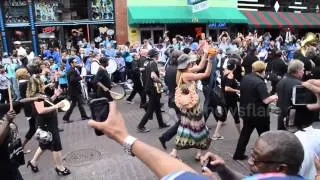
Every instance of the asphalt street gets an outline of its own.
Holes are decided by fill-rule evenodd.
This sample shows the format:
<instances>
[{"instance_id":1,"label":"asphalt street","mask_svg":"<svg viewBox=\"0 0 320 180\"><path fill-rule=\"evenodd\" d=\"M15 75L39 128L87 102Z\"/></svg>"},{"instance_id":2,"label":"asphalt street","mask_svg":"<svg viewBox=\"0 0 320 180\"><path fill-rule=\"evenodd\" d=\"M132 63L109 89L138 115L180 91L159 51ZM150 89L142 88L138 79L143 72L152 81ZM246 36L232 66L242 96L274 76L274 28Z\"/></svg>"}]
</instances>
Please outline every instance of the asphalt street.
<instances>
[{"instance_id":1,"label":"asphalt street","mask_svg":"<svg viewBox=\"0 0 320 180\"><path fill-rule=\"evenodd\" d=\"M87 126L87 121L82 121L77 107L71 117L74 123L63 123L62 118L64 112L59 112L59 126L65 130L60 134L62 141L64 162L67 167L71 169L72 174L66 177L59 177L54 170L55 166L53 160L52 153L48 151L44 153L39 162L39 172L35 174L25 166L21 166L20 169L23 178L27 180L52 180L56 179L93 180L150 180L156 178L148 168L136 158L126 155L123 151L121 146L104 136L96 136L91 128ZM158 138L166 129L159 130L156 117L147 123L146 127L152 130L148 133L144 134L136 132L136 127L145 112L139 108L139 95L134 98L135 104L128 104L123 100L118 101L118 108L123 115L130 134L149 144L162 149ZM221 133L226 139L217 141L211 144L209 150L222 156L225 160L228 166L244 174L249 174L248 166L246 161L236 161L232 160L232 155L235 149L238 137L233 119L229 113L225 126L222 127ZM195 149L180 151L179 154L180 158L186 163L200 172L201 168L200 163L194 160ZM174 110L167 108L167 97L163 95L162 102L165 102L163 117L166 122L171 125L175 123L176 119ZM28 127L27 121L22 112L17 117L16 121L19 127L20 135L24 136ZM30 160L38 146L38 142L34 138L27 144L26 149L30 149L33 151L25 156L26 161ZM207 124L211 129L211 135L217 123L211 114ZM257 138L257 133L254 132L247 148L247 154L249 154L250 149ZM276 114L271 114L271 129L276 129ZM174 138L167 144L169 153L170 149L174 147ZM85 110L90 114L87 105Z\"/></svg>"}]
</instances>

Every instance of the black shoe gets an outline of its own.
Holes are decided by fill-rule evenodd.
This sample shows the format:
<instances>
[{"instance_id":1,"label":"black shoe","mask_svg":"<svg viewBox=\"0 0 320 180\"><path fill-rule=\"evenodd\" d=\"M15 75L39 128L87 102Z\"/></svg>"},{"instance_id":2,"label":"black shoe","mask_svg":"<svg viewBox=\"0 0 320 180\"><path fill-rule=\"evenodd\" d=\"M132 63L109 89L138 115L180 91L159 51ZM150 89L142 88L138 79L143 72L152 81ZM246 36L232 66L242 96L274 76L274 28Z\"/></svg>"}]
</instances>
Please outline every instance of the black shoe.
<instances>
[{"instance_id":1,"label":"black shoe","mask_svg":"<svg viewBox=\"0 0 320 180\"><path fill-rule=\"evenodd\" d=\"M55 168L55 170L59 177L60 176L66 176L71 174L71 172L68 168L64 167L66 168L62 171L57 168Z\"/></svg>"},{"instance_id":2,"label":"black shoe","mask_svg":"<svg viewBox=\"0 0 320 180\"><path fill-rule=\"evenodd\" d=\"M89 120L91 118L87 116L84 117L82 117L82 120Z\"/></svg>"},{"instance_id":3,"label":"black shoe","mask_svg":"<svg viewBox=\"0 0 320 180\"><path fill-rule=\"evenodd\" d=\"M248 156L246 155L237 155L239 156L234 155L233 158L235 160L244 160L248 159Z\"/></svg>"},{"instance_id":4,"label":"black shoe","mask_svg":"<svg viewBox=\"0 0 320 180\"><path fill-rule=\"evenodd\" d=\"M165 124L159 127L159 129L161 129L166 128L171 126L167 124Z\"/></svg>"},{"instance_id":5,"label":"black shoe","mask_svg":"<svg viewBox=\"0 0 320 180\"><path fill-rule=\"evenodd\" d=\"M29 160L27 163L27 169L30 165L32 172L36 173L39 172L38 166L36 166L32 165L31 161Z\"/></svg>"},{"instance_id":6,"label":"black shoe","mask_svg":"<svg viewBox=\"0 0 320 180\"><path fill-rule=\"evenodd\" d=\"M150 132L150 129L148 129L144 127L145 128L139 128L138 126L137 131L137 132L144 133Z\"/></svg>"},{"instance_id":7,"label":"black shoe","mask_svg":"<svg viewBox=\"0 0 320 180\"><path fill-rule=\"evenodd\" d=\"M162 146L165 150L167 150L166 143L165 139L164 141L162 137L159 137L159 140Z\"/></svg>"}]
</instances>

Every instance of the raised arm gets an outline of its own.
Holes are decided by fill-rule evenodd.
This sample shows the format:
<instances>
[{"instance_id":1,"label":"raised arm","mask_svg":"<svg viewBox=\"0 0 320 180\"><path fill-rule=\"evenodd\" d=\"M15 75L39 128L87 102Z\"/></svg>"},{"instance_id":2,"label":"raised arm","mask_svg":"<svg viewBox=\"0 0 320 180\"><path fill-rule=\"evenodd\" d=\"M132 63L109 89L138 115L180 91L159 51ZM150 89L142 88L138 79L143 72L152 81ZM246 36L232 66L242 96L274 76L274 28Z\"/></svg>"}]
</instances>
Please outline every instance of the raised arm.
<instances>
[{"instance_id":1,"label":"raised arm","mask_svg":"<svg viewBox=\"0 0 320 180\"><path fill-rule=\"evenodd\" d=\"M203 53L205 54L201 56L201 60L199 64L194 66L191 68L191 72L198 72L202 70L202 68L203 70L205 66L207 61L208 56L207 52L205 53Z\"/></svg>"},{"instance_id":2,"label":"raised arm","mask_svg":"<svg viewBox=\"0 0 320 180\"><path fill-rule=\"evenodd\" d=\"M210 76L212 68L212 61L210 60L208 60L207 66L205 72L203 73L184 73L182 78L186 81L193 81L200 80L206 78L208 78Z\"/></svg>"},{"instance_id":3,"label":"raised arm","mask_svg":"<svg viewBox=\"0 0 320 180\"><path fill-rule=\"evenodd\" d=\"M131 147L133 154L143 162L148 168L152 170L159 179L174 172L183 171L196 172L192 168L180 161L172 157L166 153L161 151L156 148L149 145L139 140L136 140ZM92 127L96 129L101 130L106 135L121 145L123 145L126 139L129 135L127 130L121 113L117 111L115 101L110 103L110 109L108 117L106 121L102 122L98 122L91 120L87 123Z\"/></svg>"}]
</instances>

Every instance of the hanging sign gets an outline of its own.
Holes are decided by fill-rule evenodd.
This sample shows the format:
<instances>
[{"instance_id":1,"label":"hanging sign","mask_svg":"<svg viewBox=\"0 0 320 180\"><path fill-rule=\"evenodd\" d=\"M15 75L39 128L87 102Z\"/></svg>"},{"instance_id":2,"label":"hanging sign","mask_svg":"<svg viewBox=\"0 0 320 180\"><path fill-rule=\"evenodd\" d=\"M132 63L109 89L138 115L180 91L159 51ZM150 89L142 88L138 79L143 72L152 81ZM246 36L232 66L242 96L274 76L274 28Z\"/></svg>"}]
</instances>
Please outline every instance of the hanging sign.
<instances>
[{"instance_id":1,"label":"hanging sign","mask_svg":"<svg viewBox=\"0 0 320 180\"><path fill-rule=\"evenodd\" d=\"M203 1L199 3L192 5L192 12L194 13L202 11L209 8L209 4L207 0L205 1Z\"/></svg>"}]
</instances>

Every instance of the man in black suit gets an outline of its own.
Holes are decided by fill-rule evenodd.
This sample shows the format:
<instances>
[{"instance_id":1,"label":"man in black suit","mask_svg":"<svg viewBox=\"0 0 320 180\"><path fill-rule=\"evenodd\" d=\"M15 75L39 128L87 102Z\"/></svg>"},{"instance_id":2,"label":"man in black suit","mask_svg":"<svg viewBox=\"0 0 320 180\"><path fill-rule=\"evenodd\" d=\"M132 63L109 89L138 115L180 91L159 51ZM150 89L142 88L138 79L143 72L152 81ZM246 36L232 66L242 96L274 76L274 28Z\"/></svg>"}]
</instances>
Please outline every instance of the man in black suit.
<instances>
[{"instance_id":1,"label":"man in black suit","mask_svg":"<svg viewBox=\"0 0 320 180\"><path fill-rule=\"evenodd\" d=\"M78 107L83 121L84 120L89 119L89 118L86 113L82 104L82 100L81 87L80 80L82 80L82 78L80 76L80 72L77 67L77 61L76 59L72 59L70 62L71 68L67 75L68 83L69 84L68 93L70 97L72 102L70 108L65 114L63 118L64 121L69 122L73 122L69 120L70 116L73 111L73 110L77 103L78 105Z\"/></svg>"}]
</instances>

